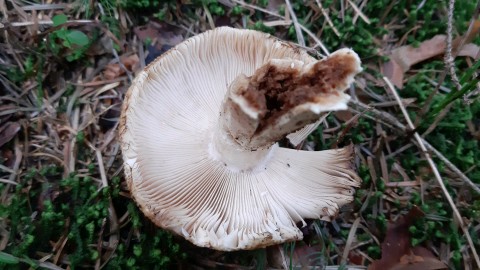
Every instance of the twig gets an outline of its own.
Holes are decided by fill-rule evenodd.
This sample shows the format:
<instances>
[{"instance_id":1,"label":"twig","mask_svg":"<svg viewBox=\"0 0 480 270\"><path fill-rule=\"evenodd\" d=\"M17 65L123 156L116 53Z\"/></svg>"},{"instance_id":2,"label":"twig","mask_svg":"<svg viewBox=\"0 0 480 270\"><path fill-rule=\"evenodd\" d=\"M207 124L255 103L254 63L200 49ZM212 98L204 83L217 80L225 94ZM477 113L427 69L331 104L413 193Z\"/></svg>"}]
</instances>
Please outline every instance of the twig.
<instances>
[{"instance_id":1,"label":"twig","mask_svg":"<svg viewBox=\"0 0 480 270\"><path fill-rule=\"evenodd\" d=\"M296 15L293 9L289 0L285 0L285 2L289 11L289 12L291 15L292 19L295 29L298 43L302 46L305 46L305 40L302 33L301 29L300 29L298 20Z\"/></svg>"},{"instance_id":2,"label":"twig","mask_svg":"<svg viewBox=\"0 0 480 270\"><path fill-rule=\"evenodd\" d=\"M299 24L300 28L308 34L317 44L327 56L331 54L329 52L328 50L320 39L315 36L317 35L314 34L307 28L301 24Z\"/></svg>"},{"instance_id":3,"label":"twig","mask_svg":"<svg viewBox=\"0 0 480 270\"><path fill-rule=\"evenodd\" d=\"M357 5L350 0L347 0L349 4L350 4L357 14L359 16L366 22L364 23L371 24L370 20L369 19L361 10Z\"/></svg>"},{"instance_id":4,"label":"twig","mask_svg":"<svg viewBox=\"0 0 480 270\"><path fill-rule=\"evenodd\" d=\"M430 156L426 147L423 140L417 132L414 132L414 137L417 142L420 149L423 153L432 170L434 176L443 192L445 197L450 205L454 214L454 217L456 221L461 228L469 244L477 265L480 269L480 259L477 253L473 242L469 233L466 225L463 220L461 215L458 210L453 200L445 186L438 170L435 164ZM383 77L384 80L397 101L402 112L406 120L409 128L410 127L413 131L415 128L405 108L402 103L400 98L393 85L387 77Z\"/></svg>"},{"instance_id":5,"label":"twig","mask_svg":"<svg viewBox=\"0 0 480 270\"><path fill-rule=\"evenodd\" d=\"M339 32L331 20L328 14L324 8L319 0L316 0L316 2L320 9L327 22L332 29L335 34L339 37L340 37L340 33Z\"/></svg>"},{"instance_id":6,"label":"twig","mask_svg":"<svg viewBox=\"0 0 480 270\"><path fill-rule=\"evenodd\" d=\"M443 119L448 113L453 105L455 104L453 102L449 104L442 109L435 118L433 122L428 128L421 136L424 138L433 131L434 131L437 126Z\"/></svg>"},{"instance_id":7,"label":"twig","mask_svg":"<svg viewBox=\"0 0 480 270\"><path fill-rule=\"evenodd\" d=\"M427 148L431 151L453 172L456 173L459 178L465 182L474 190L479 194L480 194L480 187L476 184L471 181L466 175L453 164L441 153L426 141L424 139L423 142Z\"/></svg>"},{"instance_id":8,"label":"twig","mask_svg":"<svg viewBox=\"0 0 480 270\"><path fill-rule=\"evenodd\" d=\"M454 61L454 57L452 55L452 42L453 16L455 1L456 0L449 0L448 14L447 29L447 35L446 44L447 42L446 48L445 55L444 59L446 67L449 71L452 81L456 87L459 92L461 90L461 86L459 82L459 80L455 71Z\"/></svg>"}]
</instances>

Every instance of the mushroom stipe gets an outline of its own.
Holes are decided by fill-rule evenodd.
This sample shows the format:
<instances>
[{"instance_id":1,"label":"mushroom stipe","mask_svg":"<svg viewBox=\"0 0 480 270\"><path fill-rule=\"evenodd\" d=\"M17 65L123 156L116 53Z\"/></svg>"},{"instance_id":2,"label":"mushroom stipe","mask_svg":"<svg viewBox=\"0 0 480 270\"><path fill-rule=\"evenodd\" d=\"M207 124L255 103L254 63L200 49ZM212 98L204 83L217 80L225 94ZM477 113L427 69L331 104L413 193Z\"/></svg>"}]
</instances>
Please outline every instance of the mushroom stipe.
<instances>
[{"instance_id":1,"label":"mushroom stipe","mask_svg":"<svg viewBox=\"0 0 480 270\"><path fill-rule=\"evenodd\" d=\"M295 223L305 224L304 218L329 220L337 214L341 206L353 200L354 189L361 181L352 166L353 146L323 151L301 151L279 147L277 141L286 137L294 144L304 139L318 124L321 112L346 109L349 96L344 92L361 70L359 57L351 49L340 49L324 60L316 60L305 52L267 34L255 31L221 27L193 37L176 46L147 66L135 79L125 97L119 130L126 180L133 197L145 215L157 225L182 236L198 246L227 251L258 248L280 243L303 239L303 234Z\"/></svg>"}]
</instances>

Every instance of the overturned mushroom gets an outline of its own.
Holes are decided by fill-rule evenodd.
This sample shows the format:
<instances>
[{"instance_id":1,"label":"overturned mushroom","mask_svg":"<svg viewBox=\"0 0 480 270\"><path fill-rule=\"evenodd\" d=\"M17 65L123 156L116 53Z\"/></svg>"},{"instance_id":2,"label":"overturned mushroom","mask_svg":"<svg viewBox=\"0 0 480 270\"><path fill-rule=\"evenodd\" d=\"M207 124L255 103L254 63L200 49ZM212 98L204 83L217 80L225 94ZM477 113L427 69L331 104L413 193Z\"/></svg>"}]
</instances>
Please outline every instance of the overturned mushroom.
<instances>
[{"instance_id":1,"label":"overturned mushroom","mask_svg":"<svg viewBox=\"0 0 480 270\"><path fill-rule=\"evenodd\" d=\"M264 33L222 27L190 38L164 54L139 74L126 95L120 123L120 137L127 182L134 198L146 216L159 226L181 235L196 245L221 250L251 249L284 242L302 239L302 233L295 224L307 218L327 220L337 214L340 206L352 201L353 189L361 182L351 167L353 147L316 152L294 150L278 147L278 140L318 120L321 112L346 108L349 97L343 92L353 80L353 76L361 71L359 58L352 50L342 49L323 60L317 61L304 52ZM297 132L298 136L304 136L305 132Z\"/></svg>"}]
</instances>

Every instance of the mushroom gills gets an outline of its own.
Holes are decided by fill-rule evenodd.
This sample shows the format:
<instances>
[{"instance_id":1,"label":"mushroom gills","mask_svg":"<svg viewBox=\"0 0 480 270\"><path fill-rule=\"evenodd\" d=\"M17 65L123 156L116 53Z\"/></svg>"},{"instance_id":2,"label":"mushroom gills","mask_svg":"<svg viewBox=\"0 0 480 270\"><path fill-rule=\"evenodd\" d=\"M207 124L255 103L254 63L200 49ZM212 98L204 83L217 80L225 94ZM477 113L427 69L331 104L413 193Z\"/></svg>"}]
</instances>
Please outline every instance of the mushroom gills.
<instances>
[{"instance_id":1,"label":"mushroom gills","mask_svg":"<svg viewBox=\"0 0 480 270\"><path fill-rule=\"evenodd\" d=\"M264 33L255 31L220 27L188 39L161 56L139 73L126 94L119 126L119 135L124 163L126 183L141 211L158 226L182 236L195 245L226 251L257 248L302 239L302 232L296 224L305 224L304 219L331 219L337 214L341 206L353 201L353 191L361 182L352 165L354 147L321 151L305 151L283 148L276 142L286 136L294 142L315 128L322 112L345 109L349 96L343 92L353 80L353 76L361 70L359 57L350 49L342 49L323 60L318 61L302 50Z\"/></svg>"}]
</instances>

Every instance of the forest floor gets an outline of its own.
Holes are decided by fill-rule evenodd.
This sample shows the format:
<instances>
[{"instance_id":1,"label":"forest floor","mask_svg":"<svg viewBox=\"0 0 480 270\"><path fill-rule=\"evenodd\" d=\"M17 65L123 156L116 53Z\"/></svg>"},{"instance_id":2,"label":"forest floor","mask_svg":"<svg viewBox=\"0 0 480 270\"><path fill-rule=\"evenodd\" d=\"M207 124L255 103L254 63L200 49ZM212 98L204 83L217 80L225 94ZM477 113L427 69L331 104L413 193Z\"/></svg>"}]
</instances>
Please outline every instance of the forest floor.
<instances>
[{"instance_id":1,"label":"forest floor","mask_svg":"<svg viewBox=\"0 0 480 270\"><path fill-rule=\"evenodd\" d=\"M480 269L480 87L478 74L480 51L480 4L470 0L443 1L379 0L180 0L156 1L140 0L56 1L0 0L0 269L326 269ZM303 144L305 150L321 150L354 144L356 149L355 163L363 183L356 193L354 202L342 208L337 218L331 222L311 220L304 230L305 240L251 251L221 252L197 247L156 227L138 210L125 185L117 133L118 121L124 95L136 74L151 61L173 46L194 35L219 26L255 29L289 41L320 59L341 47L350 47L360 55L364 69L348 92L352 97L348 110L331 113Z\"/></svg>"}]
</instances>

